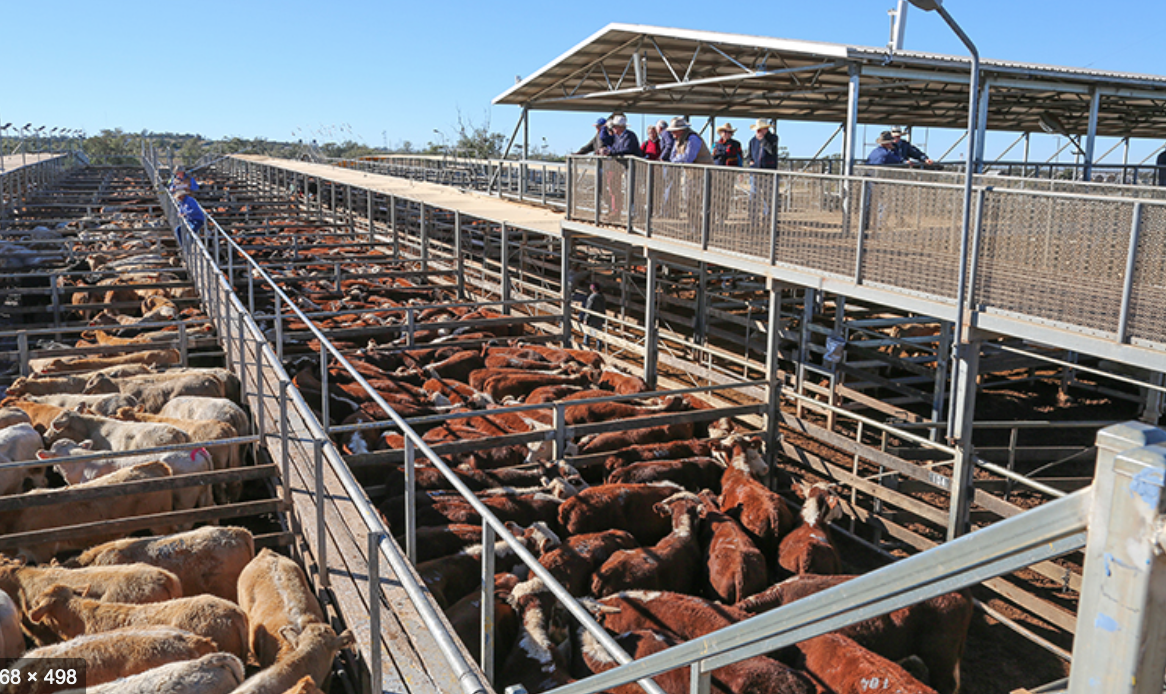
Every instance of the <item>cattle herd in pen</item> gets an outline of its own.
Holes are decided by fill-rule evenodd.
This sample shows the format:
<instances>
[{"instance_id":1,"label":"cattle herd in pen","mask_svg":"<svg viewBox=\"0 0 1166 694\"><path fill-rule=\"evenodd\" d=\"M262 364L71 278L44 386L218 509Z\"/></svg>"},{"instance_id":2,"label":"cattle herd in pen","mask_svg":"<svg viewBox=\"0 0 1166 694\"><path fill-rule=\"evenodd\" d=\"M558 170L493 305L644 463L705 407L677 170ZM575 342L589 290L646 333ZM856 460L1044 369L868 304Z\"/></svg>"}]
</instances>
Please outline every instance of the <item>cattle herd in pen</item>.
<instances>
[{"instance_id":1,"label":"cattle herd in pen","mask_svg":"<svg viewBox=\"0 0 1166 694\"><path fill-rule=\"evenodd\" d=\"M830 526L844 506L832 485L805 480L774 493L758 435L715 413L707 402L690 394L651 394L643 379L619 370L597 352L553 347L531 339L492 308L452 306L445 292L397 277L333 276L332 258L282 275L302 310L324 314L315 324L335 332L351 366L380 398L374 400L347 367L331 361L322 379L316 342L299 354L288 337L288 371L309 405L332 426L385 422L384 403L403 417L430 418L416 426L426 444L458 448L444 457L459 478L634 659L647 656L848 581ZM310 692L324 686L335 655L353 640L330 625L303 571L293 560L256 547L247 529L160 521L148 538L93 534L82 541L35 533L64 524L81 524L207 508L240 500L240 482L111 495L95 491L66 507L34 505L0 512L0 537L26 533L31 539L0 557L0 655L33 669L41 658L84 658L88 692ZM65 281L68 311L90 324L74 345L104 347L100 355L33 359L28 377L14 379L0 405L0 462L37 462L35 466L0 469L0 493L16 498L126 484L149 488L150 480L242 466L250 446L215 442L249 436L251 427L236 377L228 369L183 367L173 328L140 325L186 319L188 339L210 335L194 295L155 233L136 236L125 229L149 225L124 206L117 220L48 232L74 241L73 271ZM713 692L954 693L972 612L971 596L959 591L713 672ZM561 605L504 541L495 544L495 683L538 692L617 666L617 661ZM445 476L418 455L414 506L418 573L471 653L479 653L482 519ZM387 525L405 547L406 481L402 464L378 462L357 469ZM337 445L354 460L406 447L399 430L386 424L335 435ZM382 311L416 305L413 336L363 346L343 341L366 330L404 329L404 314ZM595 425L651 416L657 419L560 442L552 442L556 407L565 426ZM655 678L667 694L689 691L689 670L681 668ZM248 238L256 257L279 255L279 240ZM282 329L293 335L307 326L288 316ZM42 682L12 691L56 692ZM131 452L157 447L178 449L152 455ZM107 459L76 458L99 452L118 454ZM513 444L495 438L540 438ZM633 683L610 691L639 690Z\"/></svg>"},{"instance_id":2,"label":"cattle herd in pen","mask_svg":"<svg viewBox=\"0 0 1166 694\"><path fill-rule=\"evenodd\" d=\"M123 694L164 692L308 694L325 685L337 653L352 643L351 632L335 633L298 563L266 548L257 553L251 530L210 524L194 528L188 513L238 501L243 491L239 481L165 486L167 478L226 470L242 465L249 446L223 441L249 436L252 425L240 397L240 381L226 368L185 368L176 341L181 320L189 347L212 332L181 269L140 174L120 180L107 178L102 190L121 191L120 202L78 220L21 233L4 247L19 274L0 279L8 299L0 309L10 323L0 330L11 336L48 315L47 271L58 272L61 318L88 323L78 339L48 343L33 333L26 376L13 378L14 360L0 404L0 494L11 503L0 510L0 537L7 548L0 556L0 662L20 670L19 679L6 670L2 691L27 694L72 690ZM84 680L47 678L43 669L61 666L61 659L85 660ZM156 521L142 538L103 524L144 515ZM56 533L61 526L82 526L88 534Z\"/></svg>"}]
</instances>

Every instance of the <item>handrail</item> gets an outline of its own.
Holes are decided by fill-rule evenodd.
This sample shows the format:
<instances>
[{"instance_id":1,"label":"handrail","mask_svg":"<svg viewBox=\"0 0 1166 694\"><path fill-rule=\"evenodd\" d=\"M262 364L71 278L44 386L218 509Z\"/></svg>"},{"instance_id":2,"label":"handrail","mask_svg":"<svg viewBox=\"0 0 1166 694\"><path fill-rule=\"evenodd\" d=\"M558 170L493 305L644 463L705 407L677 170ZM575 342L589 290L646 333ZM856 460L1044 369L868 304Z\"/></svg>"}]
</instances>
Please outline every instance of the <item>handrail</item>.
<instances>
[{"instance_id":1,"label":"handrail","mask_svg":"<svg viewBox=\"0 0 1166 694\"><path fill-rule=\"evenodd\" d=\"M284 292L270 275L248 254L208 215L205 227L212 227L230 252L235 251L268 286L305 324L321 345L353 378L386 413L413 447L421 451L493 530L546 585L564 605L619 662L630 662L631 658L570 594L509 531L506 527L390 405L377 392L363 376ZM368 527L387 536L388 532L334 447L329 445L327 449L330 462L336 455L334 469L351 495ZM402 583L441 645L448 636L429 602L424 599L423 588L403 579ZM485 691L453 642L445 654L467 694ZM381 540L381 548L391 548L387 554L391 563L400 576L410 576L407 566L397 552L395 544ZM649 694L664 694L653 681L640 683ZM325 434L313 417L311 426L323 438ZM432 624L426 617L427 612L432 615ZM203 252L206 246L199 240Z\"/></svg>"}]
</instances>

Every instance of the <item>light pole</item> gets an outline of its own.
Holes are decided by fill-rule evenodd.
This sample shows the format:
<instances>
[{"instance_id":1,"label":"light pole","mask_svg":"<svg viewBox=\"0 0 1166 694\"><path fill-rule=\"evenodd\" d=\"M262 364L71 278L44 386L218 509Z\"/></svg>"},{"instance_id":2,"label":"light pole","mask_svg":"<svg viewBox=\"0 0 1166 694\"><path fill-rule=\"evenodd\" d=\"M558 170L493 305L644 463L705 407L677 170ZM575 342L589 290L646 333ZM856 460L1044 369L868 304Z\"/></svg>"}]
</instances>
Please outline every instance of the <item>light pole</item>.
<instances>
[{"instance_id":1,"label":"light pole","mask_svg":"<svg viewBox=\"0 0 1166 694\"><path fill-rule=\"evenodd\" d=\"M35 143L38 154L40 153L41 143L40 144L41 136L42 132L44 131L46 126L40 126L33 130L36 138Z\"/></svg>"},{"instance_id":2,"label":"light pole","mask_svg":"<svg viewBox=\"0 0 1166 694\"><path fill-rule=\"evenodd\" d=\"M28 123L20 129L21 135L21 144L22 166L26 165L26 152L25 141L28 131L32 128L32 123Z\"/></svg>"},{"instance_id":3,"label":"light pole","mask_svg":"<svg viewBox=\"0 0 1166 694\"><path fill-rule=\"evenodd\" d=\"M937 12L966 46L971 56L969 95L967 148L957 286L956 317L954 325L951 361L951 381L948 420L951 426L948 437L957 441L957 468L953 472L953 478L952 498L948 532L948 540L964 533L968 522L966 510L971 494L972 473L974 469L971 453L971 427L975 388L974 376L969 373L978 359L978 354L971 354L973 343L968 344L966 331L967 269L971 243L971 215L973 186L976 169L975 157L978 128L980 65L979 53L975 45L944 7L942 0L908 0L921 10Z\"/></svg>"}]
</instances>

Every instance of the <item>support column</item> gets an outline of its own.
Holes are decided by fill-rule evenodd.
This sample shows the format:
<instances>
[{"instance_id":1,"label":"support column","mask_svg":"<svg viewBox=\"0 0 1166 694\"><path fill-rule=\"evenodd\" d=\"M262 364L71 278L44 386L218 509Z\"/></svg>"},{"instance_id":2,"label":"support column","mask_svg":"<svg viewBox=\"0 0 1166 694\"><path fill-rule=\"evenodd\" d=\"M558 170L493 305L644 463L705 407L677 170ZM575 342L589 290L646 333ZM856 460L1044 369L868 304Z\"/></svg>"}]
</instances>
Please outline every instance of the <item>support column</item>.
<instances>
[{"instance_id":1,"label":"support column","mask_svg":"<svg viewBox=\"0 0 1166 694\"><path fill-rule=\"evenodd\" d=\"M427 205L423 202L419 204L419 250L422 273L428 273L428 252L429 248L428 237L428 229L426 217Z\"/></svg>"},{"instance_id":2,"label":"support column","mask_svg":"<svg viewBox=\"0 0 1166 694\"><path fill-rule=\"evenodd\" d=\"M1153 425L1158 423L1162 415L1164 402L1166 395L1162 390L1151 388L1146 389L1146 402L1140 418L1143 422ZM1150 384L1160 387L1166 385L1166 373L1151 373L1149 380Z\"/></svg>"},{"instance_id":3,"label":"support column","mask_svg":"<svg viewBox=\"0 0 1166 694\"><path fill-rule=\"evenodd\" d=\"M706 262L699 262L698 267L698 283L694 310L693 331L693 340L695 344L701 345L705 344L707 336L707 316L709 303L708 288L708 266Z\"/></svg>"},{"instance_id":4,"label":"support column","mask_svg":"<svg viewBox=\"0 0 1166 694\"><path fill-rule=\"evenodd\" d=\"M570 265L571 252L573 245L573 239L571 234L563 229L561 238L560 287L561 285L563 311L562 324L562 343L564 348L570 348L572 341L572 293Z\"/></svg>"},{"instance_id":5,"label":"support column","mask_svg":"<svg viewBox=\"0 0 1166 694\"><path fill-rule=\"evenodd\" d=\"M644 324L645 332L644 379L650 390L655 390L657 385L658 349L658 332L657 319L658 307L657 260L653 252L646 252L647 258L647 265L645 315Z\"/></svg>"},{"instance_id":6,"label":"support column","mask_svg":"<svg viewBox=\"0 0 1166 694\"><path fill-rule=\"evenodd\" d=\"M954 356L957 375L952 395L954 402L951 421L949 421L949 435L956 450L953 466L947 537L949 541L970 532L970 507L974 492L974 447L972 443L975 406L980 355L982 340L973 337L956 347Z\"/></svg>"},{"instance_id":7,"label":"support column","mask_svg":"<svg viewBox=\"0 0 1166 694\"><path fill-rule=\"evenodd\" d=\"M500 294L503 302L502 313L506 315L511 315L511 309L508 303L511 299L509 250L510 250L509 228L506 222L502 222L500 228L500 283L501 287Z\"/></svg>"},{"instance_id":8,"label":"support column","mask_svg":"<svg viewBox=\"0 0 1166 694\"><path fill-rule=\"evenodd\" d=\"M1069 694L1159 694L1166 665L1166 620L1159 618L1166 609L1166 555L1162 551L1161 519L1166 507L1166 490L1163 482L1166 471L1166 431L1133 422L1107 427L1097 434L1097 459L1080 600L1069 687Z\"/></svg>"},{"instance_id":9,"label":"support column","mask_svg":"<svg viewBox=\"0 0 1166 694\"><path fill-rule=\"evenodd\" d=\"M765 449L770 470L778 458L777 447L780 440L779 433L782 376L779 365L779 358L782 287L770 277L767 281L769 296L766 348L766 373L768 397L765 425Z\"/></svg>"},{"instance_id":10,"label":"support column","mask_svg":"<svg viewBox=\"0 0 1166 694\"><path fill-rule=\"evenodd\" d=\"M460 211L454 209L454 250L456 278L455 277L458 301L465 300L465 269L464 244L463 231Z\"/></svg>"},{"instance_id":11,"label":"support column","mask_svg":"<svg viewBox=\"0 0 1166 694\"><path fill-rule=\"evenodd\" d=\"M984 79L980 91L979 109L977 114L976 137L974 159L975 173L982 173L986 138L986 133L990 95L991 79Z\"/></svg>"},{"instance_id":12,"label":"support column","mask_svg":"<svg viewBox=\"0 0 1166 694\"><path fill-rule=\"evenodd\" d=\"M940 326L940 339L936 349L935 376L931 414L931 421L939 423L944 416L947 393L948 372L952 338L952 323L942 322ZM940 430L933 427L930 431L930 440L935 441L940 441Z\"/></svg>"},{"instance_id":13,"label":"support column","mask_svg":"<svg viewBox=\"0 0 1166 694\"><path fill-rule=\"evenodd\" d=\"M852 63L849 68L848 100L843 149L843 174L850 177L853 173L855 154L857 147L857 121L860 79L860 68Z\"/></svg>"},{"instance_id":14,"label":"support column","mask_svg":"<svg viewBox=\"0 0 1166 694\"><path fill-rule=\"evenodd\" d=\"M1090 106L1088 126L1085 147L1085 158L1083 176L1084 181L1091 181L1099 114L1101 94L1098 88L1094 87L1092 91Z\"/></svg>"}]
</instances>

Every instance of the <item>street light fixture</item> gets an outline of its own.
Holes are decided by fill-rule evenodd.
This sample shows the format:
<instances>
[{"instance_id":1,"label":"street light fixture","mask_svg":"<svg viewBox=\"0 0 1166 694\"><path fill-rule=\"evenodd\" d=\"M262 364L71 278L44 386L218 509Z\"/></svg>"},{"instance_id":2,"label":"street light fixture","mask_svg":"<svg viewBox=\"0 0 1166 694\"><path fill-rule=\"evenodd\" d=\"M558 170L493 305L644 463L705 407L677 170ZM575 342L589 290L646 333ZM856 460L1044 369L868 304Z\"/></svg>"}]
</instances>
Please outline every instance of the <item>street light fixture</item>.
<instances>
[{"instance_id":1,"label":"street light fixture","mask_svg":"<svg viewBox=\"0 0 1166 694\"><path fill-rule=\"evenodd\" d=\"M4 133L8 128L12 126L11 122L0 125L0 172L5 171L5 163L4 159L5 155L5 151L3 139L4 139Z\"/></svg>"},{"instance_id":2,"label":"street light fixture","mask_svg":"<svg viewBox=\"0 0 1166 694\"><path fill-rule=\"evenodd\" d=\"M27 164L26 155L25 139L27 138L28 130L32 128L32 123L28 123L20 129L21 133L21 144L22 166Z\"/></svg>"},{"instance_id":3,"label":"street light fixture","mask_svg":"<svg viewBox=\"0 0 1166 694\"><path fill-rule=\"evenodd\" d=\"M967 438L970 446L970 431L964 431L961 414L965 414L960 406L961 383L966 377L964 360L968 358L965 331L968 271L968 259L971 243L971 213L974 178L976 171L975 153L977 148L980 69L980 57L975 45L944 7L942 0L908 0L920 10L937 12L969 50L971 57L966 165L961 228L956 308L952 346L951 386L948 419L952 426L948 433L949 438ZM962 513L953 495L952 506L953 515L949 520L949 540L965 531L966 518L956 518L954 513ZM955 483L966 492L973 467L970 459L964 461L964 470L953 470L965 476L965 483Z\"/></svg>"}]
</instances>

